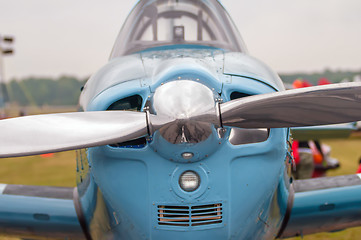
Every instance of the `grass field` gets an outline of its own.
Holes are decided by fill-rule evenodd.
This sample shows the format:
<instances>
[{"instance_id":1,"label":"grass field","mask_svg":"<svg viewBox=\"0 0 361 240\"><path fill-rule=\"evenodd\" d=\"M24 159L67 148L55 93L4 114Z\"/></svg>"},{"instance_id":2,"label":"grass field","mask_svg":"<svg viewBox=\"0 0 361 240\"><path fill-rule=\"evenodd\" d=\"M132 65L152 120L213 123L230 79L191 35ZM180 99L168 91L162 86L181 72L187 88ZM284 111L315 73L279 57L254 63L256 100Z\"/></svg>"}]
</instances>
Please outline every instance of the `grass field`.
<instances>
[{"instance_id":1,"label":"grass field","mask_svg":"<svg viewBox=\"0 0 361 240\"><path fill-rule=\"evenodd\" d=\"M0 183L16 184L37 185L66 186L68 187L75 186L75 152L73 151L56 153L51 157L45 157L37 156L16 158L2 159L0 161ZM331 176L348 174L352 174L356 172L358 165L358 160L361 155L361 137L354 137L347 140L331 140L323 141L332 147L332 151L331 156L337 158L341 163L341 167L336 170L329 171L328 175ZM306 236L302 239L308 240L347 239L361 239L361 227L358 227L334 233L322 233ZM1 237L0 235L0 240L11 239L15 239L17 238ZM293 240L300 239L300 236L296 238L289 238Z\"/></svg>"}]
</instances>

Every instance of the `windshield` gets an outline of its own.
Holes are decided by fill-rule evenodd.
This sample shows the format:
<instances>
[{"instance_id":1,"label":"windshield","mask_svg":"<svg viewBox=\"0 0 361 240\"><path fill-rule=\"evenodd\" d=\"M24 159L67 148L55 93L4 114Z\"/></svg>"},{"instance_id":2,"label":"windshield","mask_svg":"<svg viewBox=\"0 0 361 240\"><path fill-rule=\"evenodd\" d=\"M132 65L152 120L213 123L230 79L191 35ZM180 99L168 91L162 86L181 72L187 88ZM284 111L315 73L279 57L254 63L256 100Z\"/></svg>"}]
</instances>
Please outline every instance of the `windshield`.
<instances>
[{"instance_id":1,"label":"windshield","mask_svg":"<svg viewBox=\"0 0 361 240\"><path fill-rule=\"evenodd\" d=\"M225 10L217 0L143 0L138 3L128 17L122 29L119 34L112 52L111 58L144 50L150 48L169 45L198 45L209 46L239 52L246 51L243 42L237 30Z\"/></svg>"}]
</instances>

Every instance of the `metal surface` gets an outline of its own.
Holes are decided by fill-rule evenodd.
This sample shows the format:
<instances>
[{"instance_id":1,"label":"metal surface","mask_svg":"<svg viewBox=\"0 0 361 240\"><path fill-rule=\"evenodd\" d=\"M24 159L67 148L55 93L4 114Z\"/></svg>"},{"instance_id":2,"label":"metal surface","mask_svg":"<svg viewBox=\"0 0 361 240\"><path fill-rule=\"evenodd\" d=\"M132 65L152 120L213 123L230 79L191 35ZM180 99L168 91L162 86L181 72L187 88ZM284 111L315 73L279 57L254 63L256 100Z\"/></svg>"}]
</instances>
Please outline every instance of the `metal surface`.
<instances>
[{"instance_id":1,"label":"metal surface","mask_svg":"<svg viewBox=\"0 0 361 240\"><path fill-rule=\"evenodd\" d=\"M303 192L319 190L326 189L344 187L348 186L361 185L361 180L359 175L343 175L345 176L325 177L311 179L295 180L294 185L295 192Z\"/></svg>"},{"instance_id":2,"label":"metal surface","mask_svg":"<svg viewBox=\"0 0 361 240\"><path fill-rule=\"evenodd\" d=\"M222 123L226 126L232 126L244 128L277 128L302 126L323 125L356 121L361 119L361 83L341 83L328 85L298 89L247 97L235 100L221 104Z\"/></svg>"},{"instance_id":3,"label":"metal surface","mask_svg":"<svg viewBox=\"0 0 361 240\"><path fill-rule=\"evenodd\" d=\"M256 143L266 141L269 135L269 130L267 129L248 129L232 128L229 137L229 142L234 145L248 144L252 143Z\"/></svg>"},{"instance_id":4,"label":"metal surface","mask_svg":"<svg viewBox=\"0 0 361 240\"><path fill-rule=\"evenodd\" d=\"M152 106L154 113L161 116L167 116L175 121L159 129L161 134L168 142L175 144L186 143L198 143L207 139L212 132L212 123L218 124L216 112L216 105L213 92L204 85L197 82L186 80L168 82L157 89L153 97Z\"/></svg>"},{"instance_id":5,"label":"metal surface","mask_svg":"<svg viewBox=\"0 0 361 240\"><path fill-rule=\"evenodd\" d=\"M285 90L283 83L279 76L269 67L259 60L249 55L237 52L226 52L224 56L224 64L223 68L224 68L223 72L229 76L232 76L232 82L235 77L240 77L252 79L254 81L262 82L271 87L275 90Z\"/></svg>"},{"instance_id":6,"label":"metal surface","mask_svg":"<svg viewBox=\"0 0 361 240\"><path fill-rule=\"evenodd\" d=\"M67 199L73 199L73 192L74 188L68 187L60 187L40 186L18 185L7 185L3 192L4 195L11 195L26 196L39 197L46 198Z\"/></svg>"},{"instance_id":7,"label":"metal surface","mask_svg":"<svg viewBox=\"0 0 361 240\"><path fill-rule=\"evenodd\" d=\"M104 111L102 112L89 112L67 113L29 116L10 119L0 120L0 127L1 131L0 138L0 157L13 157L76 149L89 147L103 145L130 140L147 135L146 113L118 111Z\"/></svg>"},{"instance_id":8,"label":"metal surface","mask_svg":"<svg viewBox=\"0 0 361 240\"><path fill-rule=\"evenodd\" d=\"M256 87L251 92L256 93L265 93L264 89L270 88L272 91L284 89L281 81L277 75L268 67L260 61L242 53L224 52L224 50L217 50L198 47L200 48L185 49L179 46L174 46L174 49L142 52L113 59L88 80L81 95L80 102L84 110L89 110L88 104L92 102L97 95L102 94L106 91L108 95L117 88L117 98L122 91L129 91L133 88L137 87L137 94L149 90L148 85L152 92L163 83L170 80L169 78L177 79L180 76L193 77L193 80L199 79L204 84L215 89L219 93L230 88L249 88ZM230 82L223 85L227 78ZM120 89L116 87L120 85L124 86ZM260 82L257 86L253 82ZM147 97L150 93L141 96ZM123 83L127 83L126 87ZM138 87L140 84L142 88Z\"/></svg>"},{"instance_id":9,"label":"metal surface","mask_svg":"<svg viewBox=\"0 0 361 240\"><path fill-rule=\"evenodd\" d=\"M73 201L72 199L68 199L70 194L66 191L61 191L65 194L63 195L59 192L58 196L51 198L48 196L42 197L41 194L37 196L24 195L20 197L17 192L15 195L9 193L5 194L0 194L0 233L9 235L9 234L28 239L43 238L68 239L84 239L84 235L79 224ZM39 187L37 188L44 188L47 192L50 187ZM7 185L6 188L11 189L13 185Z\"/></svg>"},{"instance_id":10,"label":"metal surface","mask_svg":"<svg viewBox=\"0 0 361 240\"><path fill-rule=\"evenodd\" d=\"M284 232L281 237L282 238L304 235L320 232L328 232L337 231L356 226L360 226L361 222L361 202L360 198L361 192L361 180L358 184L352 183L350 184L346 183L345 186L335 186L334 188L316 189L304 192L296 192L290 219ZM327 185L330 181L330 179L319 178L318 184L324 179L327 183L321 185Z\"/></svg>"}]
</instances>

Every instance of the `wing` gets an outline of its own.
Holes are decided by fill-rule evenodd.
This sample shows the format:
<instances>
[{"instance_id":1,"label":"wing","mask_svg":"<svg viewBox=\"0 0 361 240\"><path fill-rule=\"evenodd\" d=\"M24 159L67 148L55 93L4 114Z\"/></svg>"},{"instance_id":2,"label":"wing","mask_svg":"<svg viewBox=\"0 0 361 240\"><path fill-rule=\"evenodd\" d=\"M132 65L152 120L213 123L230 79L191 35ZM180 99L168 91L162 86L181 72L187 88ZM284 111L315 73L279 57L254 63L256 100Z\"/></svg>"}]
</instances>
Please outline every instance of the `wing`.
<instances>
[{"instance_id":1,"label":"wing","mask_svg":"<svg viewBox=\"0 0 361 240\"><path fill-rule=\"evenodd\" d=\"M2 234L26 237L58 238L65 239L85 239L77 214L73 199L73 193L77 189L73 188L37 186L11 185L5 184L0 184L0 233Z\"/></svg>"},{"instance_id":2,"label":"wing","mask_svg":"<svg viewBox=\"0 0 361 240\"><path fill-rule=\"evenodd\" d=\"M302 141L319 139L342 138L348 138L351 134L353 132L357 130L356 123L345 123L343 124L326 125L322 126L300 127L291 128L292 136L295 139Z\"/></svg>"},{"instance_id":3,"label":"wing","mask_svg":"<svg viewBox=\"0 0 361 240\"><path fill-rule=\"evenodd\" d=\"M361 225L361 175L345 175L347 176L327 177L314 179L296 180L293 185L295 192L294 201L289 221L281 236L284 238L286 237L301 236L314 233L336 231Z\"/></svg>"}]
</instances>

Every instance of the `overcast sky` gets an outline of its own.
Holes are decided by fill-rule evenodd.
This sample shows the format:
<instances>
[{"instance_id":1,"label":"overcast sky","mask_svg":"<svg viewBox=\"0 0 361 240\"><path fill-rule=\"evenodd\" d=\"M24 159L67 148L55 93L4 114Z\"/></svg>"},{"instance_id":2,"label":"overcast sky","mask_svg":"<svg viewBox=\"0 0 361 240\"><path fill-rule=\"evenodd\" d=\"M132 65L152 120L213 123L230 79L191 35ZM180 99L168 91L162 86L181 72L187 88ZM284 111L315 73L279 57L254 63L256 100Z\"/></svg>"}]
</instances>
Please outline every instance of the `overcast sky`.
<instances>
[{"instance_id":1,"label":"overcast sky","mask_svg":"<svg viewBox=\"0 0 361 240\"><path fill-rule=\"evenodd\" d=\"M15 36L16 40L14 46L16 53L4 59L5 71L5 78L32 76L44 76L57 77L64 74L84 77L93 73L107 62L114 41L127 15L137 1L132 0L0 0L0 34L7 34ZM262 60L278 72L315 71L321 71L327 68L338 70L361 70L361 0L223 0L221 1L232 17L244 38L250 54Z\"/></svg>"}]
</instances>

